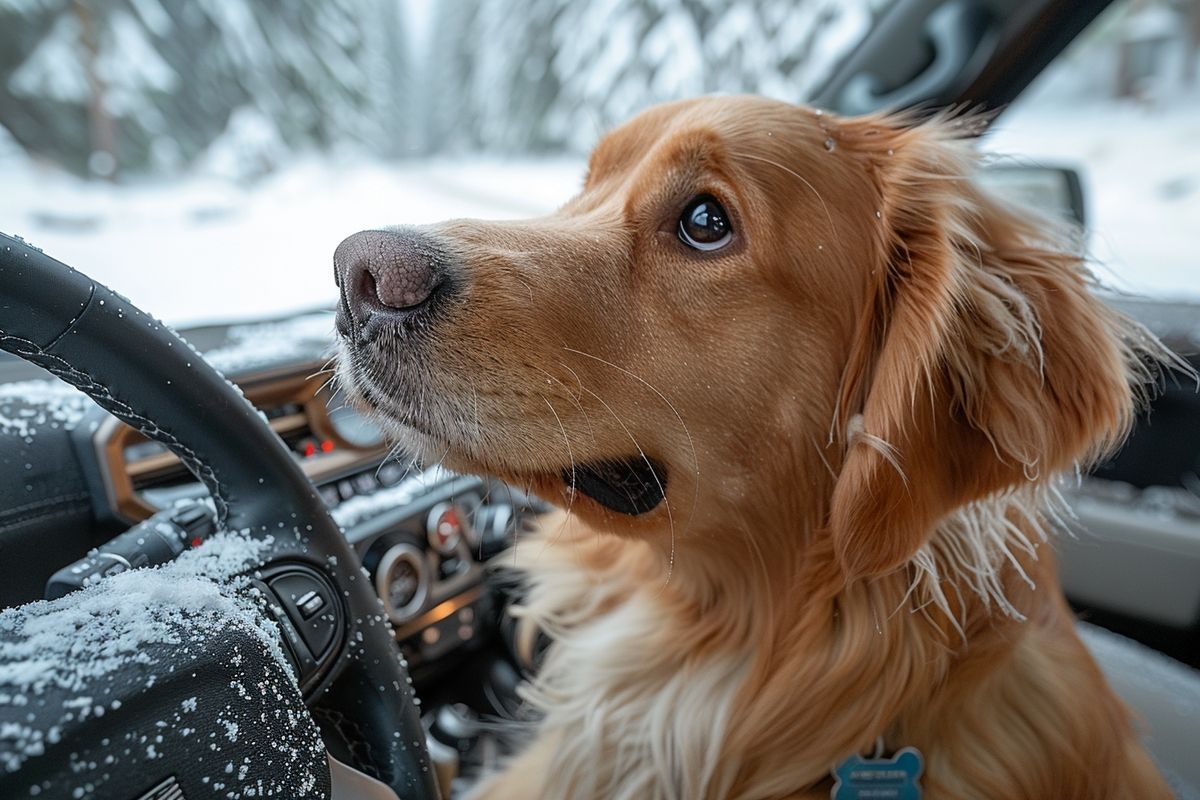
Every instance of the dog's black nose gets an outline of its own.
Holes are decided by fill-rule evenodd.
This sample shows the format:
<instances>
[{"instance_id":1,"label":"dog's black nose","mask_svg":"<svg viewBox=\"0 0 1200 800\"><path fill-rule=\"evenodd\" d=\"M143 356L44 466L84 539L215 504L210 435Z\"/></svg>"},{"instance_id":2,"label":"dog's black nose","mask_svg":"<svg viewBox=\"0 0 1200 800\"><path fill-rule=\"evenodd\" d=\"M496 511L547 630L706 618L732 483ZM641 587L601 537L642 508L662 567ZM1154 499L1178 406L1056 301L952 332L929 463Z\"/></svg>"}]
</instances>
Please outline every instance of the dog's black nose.
<instances>
[{"instance_id":1,"label":"dog's black nose","mask_svg":"<svg viewBox=\"0 0 1200 800\"><path fill-rule=\"evenodd\" d=\"M401 229L396 231L374 230L361 231L345 239L337 248L334 255L335 279L342 293L335 322L340 333L349 337L355 330L364 341L371 339L382 323L388 321L401 321L426 308L433 296L443 290L446 284L444 261L437 249L420 234Z\"/></svg>"}]
</instances>

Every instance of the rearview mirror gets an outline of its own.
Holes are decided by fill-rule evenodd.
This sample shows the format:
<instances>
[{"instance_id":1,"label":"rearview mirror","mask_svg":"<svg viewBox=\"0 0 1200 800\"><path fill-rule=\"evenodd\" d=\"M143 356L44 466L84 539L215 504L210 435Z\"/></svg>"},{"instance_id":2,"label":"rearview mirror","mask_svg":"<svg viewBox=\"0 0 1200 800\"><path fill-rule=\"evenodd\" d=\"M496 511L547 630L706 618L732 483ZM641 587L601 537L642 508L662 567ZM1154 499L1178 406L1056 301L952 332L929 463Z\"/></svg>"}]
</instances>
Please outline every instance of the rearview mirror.
<instances>
[{"instance_id":1,"label":"rearview mirror","mask_svg":"<svg viewBox=\"0 0 1200 800\"><path fill-rule=\"evenodd\" d=\"M1080 172L1072 167L1032 165L995 164L984 167L980 174L981 183L1001 197L1051 215L1072 220L1082 227L1086 224L1085 202Z\"/></svg>"}]
</instances>

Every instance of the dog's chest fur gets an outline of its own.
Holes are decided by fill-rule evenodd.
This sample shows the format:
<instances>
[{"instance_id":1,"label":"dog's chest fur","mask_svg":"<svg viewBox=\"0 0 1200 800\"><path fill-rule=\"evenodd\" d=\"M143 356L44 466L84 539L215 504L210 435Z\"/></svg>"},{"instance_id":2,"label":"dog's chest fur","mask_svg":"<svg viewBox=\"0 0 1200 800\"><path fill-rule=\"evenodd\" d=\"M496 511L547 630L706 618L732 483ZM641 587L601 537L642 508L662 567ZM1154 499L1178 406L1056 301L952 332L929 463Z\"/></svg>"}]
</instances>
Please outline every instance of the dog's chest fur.
<instances>
[{"instance_id":1,"label":"dog's chest fur","mask_svg":"<svg viewBox=\"0 0 1200 800\"><path fill-rule=\"evenodd\" d=\"M568 634L555 643L533 692L547 713L543 730L557 733L560 748L546 796L637 798L694 798L725 795L720 784L733 776L720 775L722 742L747 665L744 659L729 657L705 659L702 663L682 663L661 646L663 632L652 605L633 597L621 606ZM570 792L558 793L556 785Z\"/></svg>"},{"instance_id":2,"label":"dog's chest fur","mask_svg":"<svg viewBox=\"0 0 1200 800\"><path fill-rule=\"evenodd\" d=\"M716 647L698 655L680 641L688 635L663 608L660 582L646 581L623 570L620 560L608 561L612 553L587 552L582 565L569 547L523 543L522 565L532 586L527 604L517 612L550 633L554 640L528 693L530 700L545 713L538 735L557 742L541 796L635 798L695 798L724 796L736 775L726 767L721 755L730 720L737 718L735 703L751 664L749 652L732 653ZM552 525L546 538L553 542Z\"/></svg>"}]
</instances>

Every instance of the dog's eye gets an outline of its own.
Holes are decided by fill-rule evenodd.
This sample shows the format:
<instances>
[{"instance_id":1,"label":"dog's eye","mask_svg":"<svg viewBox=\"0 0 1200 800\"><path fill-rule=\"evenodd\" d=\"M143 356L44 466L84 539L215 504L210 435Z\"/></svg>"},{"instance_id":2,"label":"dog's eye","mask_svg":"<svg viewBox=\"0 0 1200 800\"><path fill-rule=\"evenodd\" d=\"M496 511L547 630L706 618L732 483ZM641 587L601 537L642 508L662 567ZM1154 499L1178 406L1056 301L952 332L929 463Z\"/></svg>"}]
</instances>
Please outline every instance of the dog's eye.
<instances>
[{"instance_id":1,"label":"dog's eye","mask_svg":"<svg viewBox=\"0 0 1200 800\"><path fill-rule=\"evenodd\" d=\"M685 209L679 221L678 234L680 239L689 246L696 249L706 251L716 250L728 244L732 236L732 231L728 216L724 208L711 196L703 195L693 199Z\"/></svg>"}]
</instances>

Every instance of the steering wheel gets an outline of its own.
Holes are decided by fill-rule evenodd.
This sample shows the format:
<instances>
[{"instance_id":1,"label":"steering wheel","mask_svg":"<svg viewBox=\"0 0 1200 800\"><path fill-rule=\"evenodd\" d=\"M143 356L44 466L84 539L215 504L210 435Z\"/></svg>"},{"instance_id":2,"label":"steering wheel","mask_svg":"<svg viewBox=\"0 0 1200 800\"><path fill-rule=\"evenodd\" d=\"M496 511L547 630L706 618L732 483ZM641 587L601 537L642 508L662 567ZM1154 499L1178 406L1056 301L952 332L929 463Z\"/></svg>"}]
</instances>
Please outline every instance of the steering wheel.
<instances>
[{"instance_id":1,"label":"steering wheel","mask_svg":"<svg viewBox=\"0 0 1200 800\"><path fill-rule=\"evenodd\" d=\"M210 492L219 531L238 531L258 544L253 582L268 594L300 687L329 747L406 800L435 800L439 797L411 684L379 600L337 524L280 439L245 398L178 335L106 287L22 241L0 233L0 347L43 368L86 393L107 411L173 451ZM221 667L207 660L233 658L228 654L204 654L182 630L171 669L196 672ZM323 605L321 645L313 644L306 611L299 614L296 604ZM163 707L186 706L197 685L167 681L178 696L153 701ZM203 760L204 742L197 740L188 760ZM193 789L177 796L201 796L205 789ZM251 704L263 700L252 696L236 702ZM254 735L242 724L242 741ZM0 762L0 786L4 786L5 770ZM187 780L176 773L179 790ZM145 749L154 757L153 738ZM167 792L144 797L175 797ZM54 603L71 603L72 594ZM121 769L130 770L128 754Z\"/></svg>"}]
</instances>

